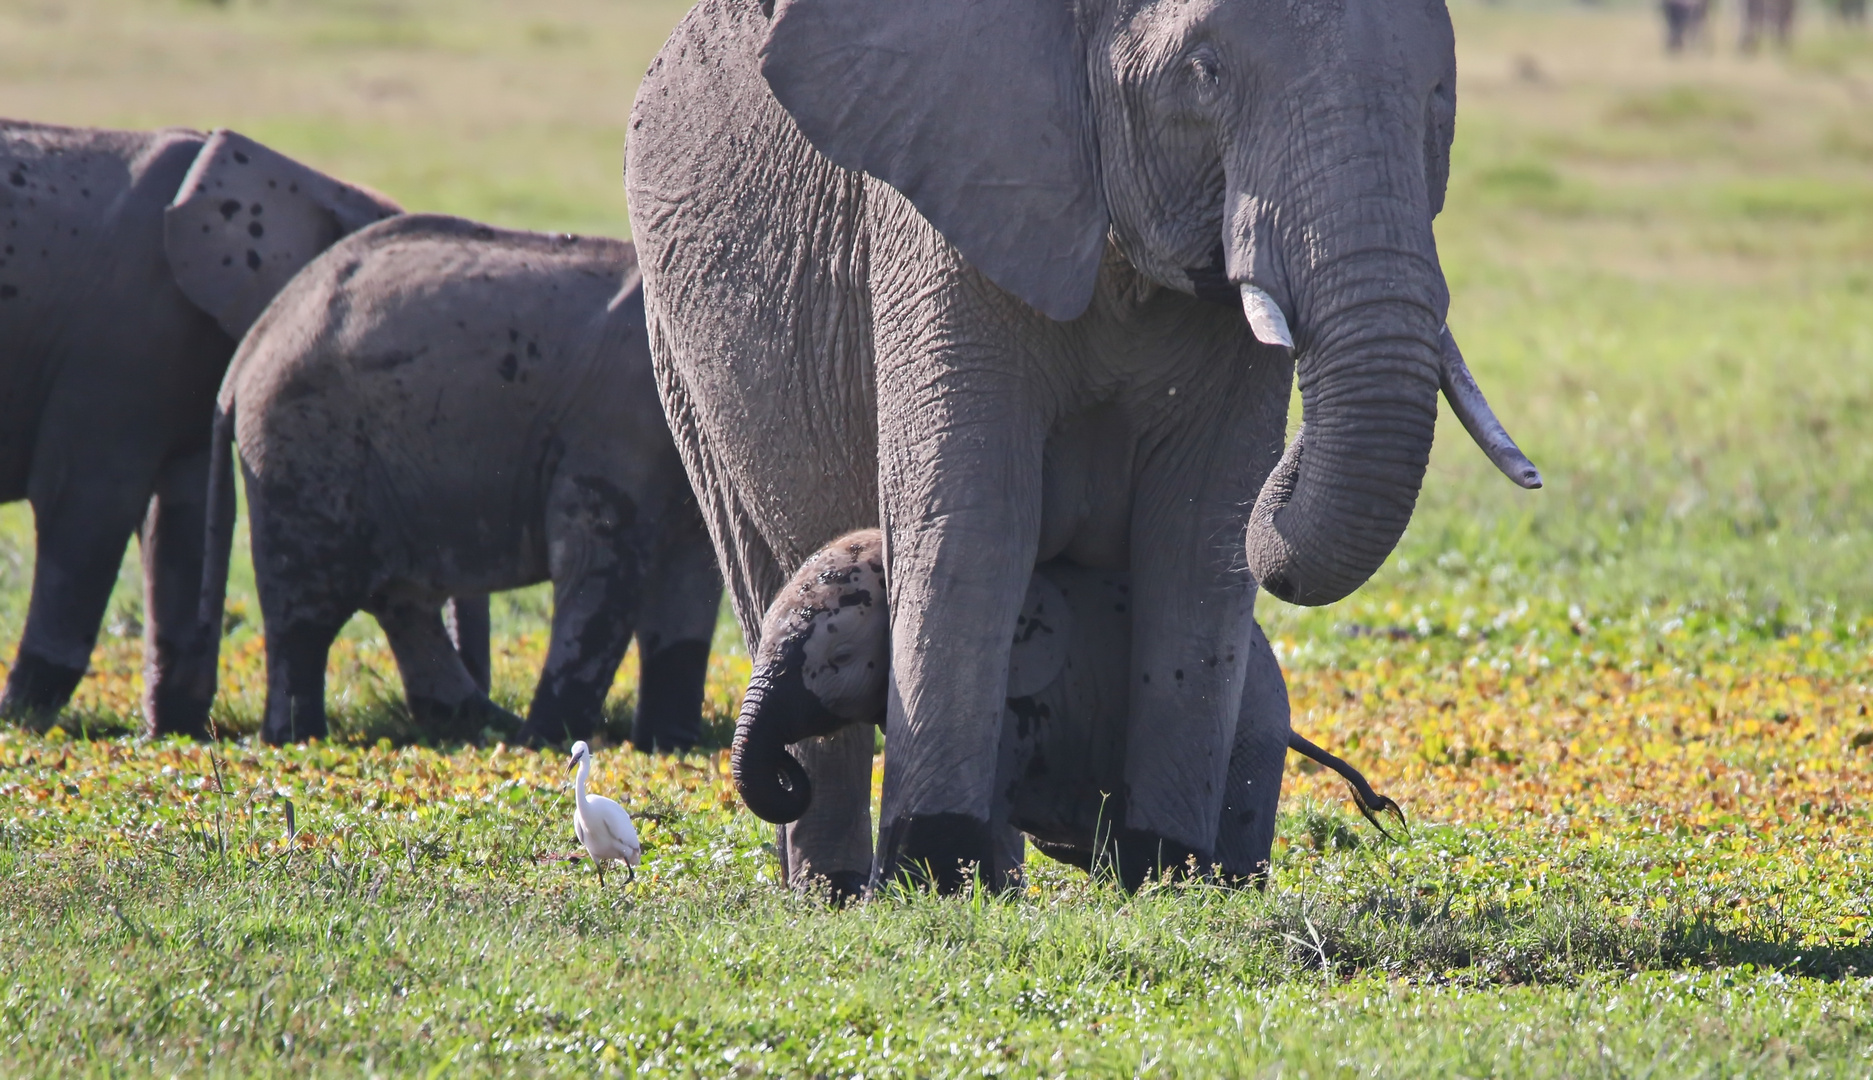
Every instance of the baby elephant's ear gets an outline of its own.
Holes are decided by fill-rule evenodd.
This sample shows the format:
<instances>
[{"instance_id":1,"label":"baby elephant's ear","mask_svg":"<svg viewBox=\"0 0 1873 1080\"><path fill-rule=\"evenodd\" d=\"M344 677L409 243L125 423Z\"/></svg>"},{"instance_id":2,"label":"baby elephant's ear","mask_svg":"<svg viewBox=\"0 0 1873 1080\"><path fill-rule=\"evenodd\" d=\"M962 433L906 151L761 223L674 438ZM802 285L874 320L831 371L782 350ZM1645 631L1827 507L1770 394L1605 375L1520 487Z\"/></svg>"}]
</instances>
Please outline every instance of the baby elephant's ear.
<instances>
[{"instance_id":1,"label":"baby elephant's ear","mask_svg":"<svg viewBox=\"0 0 1873 1080\"><path fill-rule=\"evenodd\" d=\"M1056 320L1080 316L1090 301L1107 237L1108 219L1098 172L1084 51L1069 0L782 0L762 51L762 72L775 96L814 148L841 167L864 172L896 188L973 266L995 283Z\"/></svg>"},{"instance_id":2,"label":"baby elephant's ear","mask_svg":"<svg viewBox=\"0 0 1873 1080\"><path fill-rule=\"evenodd\" d=\"M238 341L275 295L303 267L341 237L368 224L401 212L397 204L369 190L340 182L225 128L214 133L203 147L165 214L165 247L175 279L185 295Z\"/></svg>"}]
</instances>

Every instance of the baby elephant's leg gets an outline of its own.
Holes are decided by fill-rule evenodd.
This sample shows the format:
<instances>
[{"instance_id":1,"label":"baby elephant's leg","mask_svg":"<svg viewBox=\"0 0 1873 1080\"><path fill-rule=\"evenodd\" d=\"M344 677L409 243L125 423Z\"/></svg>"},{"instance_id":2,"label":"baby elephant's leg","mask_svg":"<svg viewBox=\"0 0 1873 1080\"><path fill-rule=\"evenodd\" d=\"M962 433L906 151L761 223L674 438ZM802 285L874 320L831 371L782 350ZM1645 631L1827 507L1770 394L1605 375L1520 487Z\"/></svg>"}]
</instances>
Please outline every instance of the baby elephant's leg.
<instances>
[{"instance_id":1,"label":"baby elephant's leg","mask_svg":"<svg viewBox=\"0 0 1873 1080\"><path fill-rule=\"evenodd\" d=\"M1252 625L1252 638L1236 732L1228 768L1226 794L1214 850L1224 878L1232 883L1261 885L1267 880L1282 777L1291 732L1289 700L1280 664L1258 622Z\"/></svg>"},{"instance_id":2,"label":"baby elephant's leg","mask_svg":"<svg viewBox=\"0 0 1873 1080\"><path fill-rule=\"evenodd\" d=\"M412 717L426 734L435 738L479 739L485 726L504 732L518 725L520 719L492 704L465 665L442 620L440 603L407 596L394 596L373 606L372 611L383 628L399 667Z\"/></svg>"}]
</instances>

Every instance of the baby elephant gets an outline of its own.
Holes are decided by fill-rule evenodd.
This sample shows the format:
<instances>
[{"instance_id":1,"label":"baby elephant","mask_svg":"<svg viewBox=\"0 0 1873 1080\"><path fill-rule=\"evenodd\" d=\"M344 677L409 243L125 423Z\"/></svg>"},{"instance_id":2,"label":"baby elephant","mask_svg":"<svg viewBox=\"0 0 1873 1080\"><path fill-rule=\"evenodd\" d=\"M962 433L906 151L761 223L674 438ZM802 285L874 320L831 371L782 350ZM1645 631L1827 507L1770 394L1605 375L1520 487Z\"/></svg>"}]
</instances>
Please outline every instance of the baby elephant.
<instances>
[{"instance_id":1,"label":"baby elephant","mask_svg":"<svg viewBox=\"0 0 1873 1080\"><path fill-rule=\"evenodd\" d=\"M1128 575L1053 561L1035 569L1012 640L998 779L1005 824L1026 833L1043 853L1087 870L1110 841L1110 795L1123 789L1126 707L1131 652ZM806 773L785 746L857 723L882 723L885 714L890 647L882 537L878 530L863 530L840 538L807 560L768 610L734 741L732 766L739 790L753 813L777 824L798 820L813 796ZM1402 812L1393 801L1374 792L1361 773L1289 729L1285 692L1244 699L1221 826L1214 847L1226 878L1250 882L1263 876L1273 838L1273 817L1253 813L1246 789L1256 756L1292 749L1340 773L1352 786L1356 805L1377 826L1376 811ZM1258 625L1249 662L1271 676L1247 680L1249 685L1282 688L1277 661ZM1272 731L1277 743L1262 747Z\"/></svg>"},{"instance_id":2,"label":"baby elephant","mask_svg":"<svg viewBox=\"0 0 1873 1080\"><path fill-rule=\"evenodd\" d=\"M412 214L362 230L324 253L282 292L241 344L217 400L211 555L203 595L203 634L219 624L234 511L229 441L237 442L246 488L267 652L268 690L262 736L275 744L325 735L324 678L329 647L349 616L362 608L377 617L396 657L412 713L434 735L475 737L484 725L519 722L490 702L451 641L439 611L445 599L553 581L554 616L546 663L519 738L530 743L587 738L634 632L642 663L635 741L642 749L687 747L698 740L704 677L722 590L711 544L662 413L652 371L635 250L625 242L500 230L445 216Z\"/></svg>"}]
</instances>

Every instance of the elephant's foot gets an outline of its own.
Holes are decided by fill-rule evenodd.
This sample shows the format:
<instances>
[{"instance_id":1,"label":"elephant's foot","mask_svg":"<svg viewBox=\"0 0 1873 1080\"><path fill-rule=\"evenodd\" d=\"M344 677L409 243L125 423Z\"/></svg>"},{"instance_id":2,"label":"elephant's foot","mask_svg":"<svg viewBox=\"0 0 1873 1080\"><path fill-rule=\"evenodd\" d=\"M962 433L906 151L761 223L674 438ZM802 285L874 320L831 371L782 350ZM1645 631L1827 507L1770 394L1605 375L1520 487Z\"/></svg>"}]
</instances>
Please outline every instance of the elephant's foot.
<instances>
[{"instance_id":1,"label":"elephant's foot","mask_svg":"<svg viewBox=\"0 0 1873 1080\"><path fill-rule=\"evenodd\" d=\"M146 702L147 714L146 735L153 737L176 735L202 740L209 739L208 720L212 699L168 687L157 687Z\"/></svg>"},{"instance_id":2,"label":"elephant's foot","mask_svg":"<svg viewBox=\"0 0 1873 1080\"><path fill-rule=\"evenodd\" d=\"M824 888L828 903L835 908L842 908L853 902L863 899L868 883L868 875L860 871L836 871L828 875L816 876L810 884L815 889Z\"/></svg>"},{"instance_id":3,"label":"elephant's foot","mask_svg":"<svg viewBox=\"0 0 1873 1080\"><path fill-rule=\"evenodd\" d=\"M0 718L36 727L51 722L70 700L85 672L83 668L68 668L23 651L18 655L7 679L4 695L0 697Z\"/></svg>"},{"instance_id":4,"label":"elephant's foot","mask_svg":"<svg viewBox=\"0 0 1873 1080\"><path fill-rule=\"evenodd\" d=\"M510 732L523 727L521 719L481 695L475 695L458 702L449 704L422 697L409 697L408 704L413 719L424 735L434 740L480 742L486 730L491 729L498 733Z\"/></svg>"},{"instance_id":5,"label":"elephant's foot","mask_svg":"<svg viewBox=\"0 0 1873 1080\"><path fill-rule=\"evenodd\" d=\"M1187 846L1149 831L1121 828L1117 832L1106 854L1109 865L1126 891L1135 892L1146 880L1159 878L1167 873L1175 880L1208 876L1212 863L1211 853Z\"/></svg>"},{"instance_id":6,"label":"elephant's foot","mask_svg":"<svg viewBox=\"0 0 1873 1080\"><path fill-rule=\"evenodd\" d=\"M286 708L277 710L270 698L261 731L261 740L270 745L285 745L313 739L325 739L329 732L322 699L295 695L290 698Z\"/></svg>"},{"instance_id":7,"label":"elephant's foot","mask_svg":"<svg viewBox=\"0 0 1873 1080\"><path fill-rule=\"evenodd\" d=\"M889 884L900 882L923 888L933 888L940 893L956 893L975 881L988 883L995 850L989 824L962 814L945 813L930 815L911 815L894 821L882 831L880 841L881 867L878 881Z\"/></svg>"}]
</instances>

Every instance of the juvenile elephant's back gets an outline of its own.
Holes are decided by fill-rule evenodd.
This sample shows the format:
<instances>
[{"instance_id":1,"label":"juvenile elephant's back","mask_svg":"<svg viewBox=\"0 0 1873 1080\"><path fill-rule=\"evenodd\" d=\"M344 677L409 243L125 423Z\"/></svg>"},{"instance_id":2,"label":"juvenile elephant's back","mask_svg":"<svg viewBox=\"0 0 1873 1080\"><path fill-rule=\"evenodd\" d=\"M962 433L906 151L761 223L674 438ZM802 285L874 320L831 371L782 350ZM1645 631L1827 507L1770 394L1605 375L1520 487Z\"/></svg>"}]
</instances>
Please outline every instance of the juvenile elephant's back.
<instances>
[{"instance_id":1,"label":"juvenile elephant's back","mask_svg":"<svg viewBox=\"0 0 1873 1080\"><path fill-rule=\"evenodd\" d=\"M455 587L465 581L497 589L544 578L543 488L588 425L577 414L621 394L620 382L637 381L636 397L655 403L647 356L633 373L605 360L608 304L637 275L631 245L616 241L500 230L444 216L414 215L372 225L334 246L285 289L243 345L234 392L243 456L279 464L284 457L352 472L365 490L385 574Z\"/></svg>"}]
</instances>

